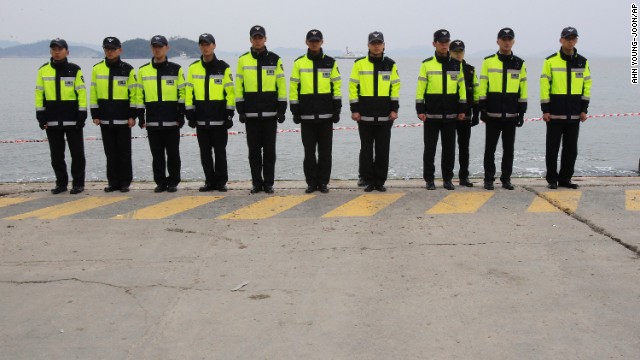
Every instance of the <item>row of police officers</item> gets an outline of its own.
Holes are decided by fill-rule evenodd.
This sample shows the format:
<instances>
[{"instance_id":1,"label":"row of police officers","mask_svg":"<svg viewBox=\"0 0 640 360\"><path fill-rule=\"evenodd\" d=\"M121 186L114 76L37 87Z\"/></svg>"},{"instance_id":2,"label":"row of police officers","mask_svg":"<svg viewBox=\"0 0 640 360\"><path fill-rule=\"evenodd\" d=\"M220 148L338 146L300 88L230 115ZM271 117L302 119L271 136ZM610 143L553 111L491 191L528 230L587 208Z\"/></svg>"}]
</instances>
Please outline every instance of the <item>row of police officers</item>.
<instances>
[{"instance_id":1,"label":"row of police officers","mask_svg":"<svg viewBox=\"0 0 640 360\"><path fill-rule=\"evenodd\" d=\"M227 191L228 176L226 150L229 129L237 110L239 121L245 124L252 180L251 193L273 193L277 124L284 122L287 108L286 79L281 58L266 48L266 33L264 27L257 25L250 28L251 49L238 58L235 83L229 65L215 56L215 38L208 32L199 36L200 59L189 65L186 81L181 65L168 61L169 44L164 36L156 35L151 40L152 59L135 73L133 67L120 59L121 43L116 37L104 38L105 59L93 67L90 88L90 113L94 124L100 126L107 163L108 186L103 190L128 192L132 180L131 129L136 123L147 130L156 192L175 192L180 181L180 128L186 123L196 130L205 182L200 191ZM469 179L469 145L471 130L481 119L486 125L484 189L493 190L496 171L494 156L498 141L502 138L503 154L500 179L503 188L513 190L511 179L516 128L522 126L527 108L527 74L525 61L512 53L515 35L511 28L502 28L497 35L498 52L484 59L479 76L464 59L465 43L460 40L451 41L451 34L445 29L436 31L433 37L434 55L421 63L416 92L416 112L424 127L423 174L427 189L434 190L435 154L439 138L442 146L441 168L444 188L453 190L456 138L459 149L459 183L463 186L473 186ZM341 76L335 59L323 53L323 34L314 28L306 34L307 53L294 61L290 79L289 104L294 123L299 124L305 153L303 165L308 194L317 191L327 194L331 174L333 123L339 122L342 105ZM352 119L357 122L361 143L359 158L359 183L366 192L386 190L392 123L398 118L400 80L395 62L384 54L384 35L376 30L368 35L368 55L356 60L349 78L349 101ZM591 79L588 61L575 50L578 34L576 28L568 27L561 31L561 50L545 59L540 82L542 116L547 125L546 153L547 179L550 188L578 186L572 182L580 123L586 120L590 97ZM54 195L68 190L68 176L64 157L66 136L71 155L72 194L83 192L85 167L83 129L87 117L86 90L81 68L67 60L69 52L65 39L55 39L50 42L51 60L39 69L35 91L36 117L41 128L46 130L56 179ZM557 157L562 143L561 168L557 171Z\"/></svg>"}]
</instances>

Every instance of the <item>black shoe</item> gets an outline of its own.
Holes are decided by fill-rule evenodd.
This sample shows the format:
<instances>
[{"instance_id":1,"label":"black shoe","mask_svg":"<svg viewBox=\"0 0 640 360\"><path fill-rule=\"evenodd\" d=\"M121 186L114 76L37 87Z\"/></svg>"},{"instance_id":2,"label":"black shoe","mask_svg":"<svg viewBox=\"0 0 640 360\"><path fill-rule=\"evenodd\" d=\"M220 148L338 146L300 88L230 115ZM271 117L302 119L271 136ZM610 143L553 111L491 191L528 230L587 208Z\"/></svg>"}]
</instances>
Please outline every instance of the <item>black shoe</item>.
<instances>
[{"instance_id":1,"label":"black shoe","mask_svg":"<svg viewBox=\"0 0 640 360\"><path fill-rule=\"evenodd\" d=\"M455 188L453 184L450 180L447 180L443 182L443 187L448 190L455 190Z\"/></svg>"},{"instance_id":2,"label":"black shoe","mask_svg":"<svg viewBox=\"0 0 640 360\"><path fill-rule=\"evenodd\" d=\"M502 184L502 188L509 190L514 190L514 186L509 182L503 182Z\"/></svg>"},{"instance_id":3,"label":"black shoe","mask_svg":"<svg viewBox=\"0 0 640 360\"><path fill-rule=\"evenodd\" d=\"M70 194L78 194L84 191L84 187L79 186L75 186L70 190Z\"/></svg>"},{"instance_id":4,"label":"black shoe","mask_svg":"<svg viewBox=\"0 0 640 360\"><path fill-rule=\"evenodd\" d=\"M53 189L51 189L51 193L54 194L59 194L68 190L67 187L59 186L57 186Z\"/></svg>"},{"instance_id":5,"label":"black shoe","mask_svg":"<svg viewBox=\"0 0 640 360\"><path fill-rule=\"evenodd\" d=\"M215 186L208 184L205 183L205 185L199 188L199 192L208 192L212 191L216 189Z\"/></svg>"},{"instance_id":6,"label":"black shoe","mask_svg":"<svg viewBox=\"0 0 640 360\"><path fill-rule=\"evenodd\" d=\"M305 193L309 194L315 192L317 190L317 186L311 185L310 185L305 189Z\"/></svg>"},{"instance_id":7,"label":"black shoe","mask_svg":"<svg viewBox=\"0 0 640 360\"><path fill-rule=\"evenodd\" d=\"M109 185L110 186L108 186L103 189L104 191L104 192L108 193L113 192L119 190L119 188L118 187Z\"/></svg>"},{"instance_id":8,"label":"black shoe","mask_svg":"<svg viewBox=\"0 0 640 360\"><path fill-rule=\"evenodd\" d=\"M167 185L167 192L172 193L177 192L177 186L173 185L169 185L168 187Z\"/></svg>"},{"instance_id":9,"label":"black shoe","mask_svg":"<svg viewBox=\"0 0 640 360\"><path fill-rule=\"evenodd\" d=\"M129 192L130 190L131 189L127 186L120 187L120 192L125 193Z\"/></svg>"},{"instance_id":10,"label":"black shoe","mask_svg":"<svg viewBox=\"0 0 640 360\"><path fill-rule=\"evenodd\" d=\"M375 188L375 186L371 184L367 185L366 185L364 189L364 192L372 192Z\"/></svg>"},{"instance_id":11,"label":"black shoe","mask_svg":"<svg viewBox=\"0 0 640 360\"><path fill-rule=\"evenodd\" d=\"M485 181L484 184L484 189L489 190L494 190L494 186L493 182Z\"/></svg>"},{"instance_id":12,"label":"black shoe","mask_svg":"<svg viewBox=\"0 0 640 360\"><path fill-rule=\"evenodd\" d=\"M251 194L255 194L261 192L263 189L263 187L258 185L254 185L251 189L250 192Z\"/></svg>"},{"instance_id":13,"label":"black shoe","mask_svg":"<svg viewBox=\"0 0 640 360\"><path fill-rule=\"evenodd\" d=\"M361 187L365 187L367 185L363 178L359 178L357 184L357 186Z\"/></svg>"},{"instance_id":14,"label":"black shoe","mask_svg":"<svg viewBox=\"0 0 640 360\"><path fill-rule=\"evenodd\" d=\"M426 189L429 190L435 190L436 188L434 181L427 181L426 184Z\"/></svg>"},{"instance_id":15,"label":"black shoe","mask_svg":"<svg viewBox=\"0 0 640 360\"><path fill-rule=\"evenodd\" d=\"M157 185L154 190L155 193L159 193L163 192L167 190L167 186L165 185Z\"/></svg>"},{"instance_id":16,"label":"black shoe","mask_svg":"<svg viewBox=\"0 0 640 360\"><path fill-rule=\"evenodd\" d=\"M474 184L470 182L468 178L463 178L459 180L459 185L462 186L469 187L473 187L474 185Z\"/></svg>"},{"instance_id":17,"label":"black shoe","mask_svg":"<svg viewBox=\"0 0 640 360\"><path fill-rule=\"evenodd\" d=\"M550 189L556 189L558 188L558 184L554 182L553 183L549 183L547 187Z\"/></svg>"},{"instance_id":18,"label":"black shoe","mask_svg":"<svg viewBox=\"0 0 640 360\"><path fill-rule=\"evenodd\" d=\"M329 189L327 185L325 184L320 184L319 186L318 184L318 189L321 193L325 194L329 192Z\"/></svg>"},{"instance_id":19,"label":"black shoe","mask_svg":"<svg viewBox=\"0 0 640 360\"><path fill-rule=\"evenodd\" d=\"M218 185L216 188L217 191L222 192L227 192L228 190L227 186L223 184L224 185Z\"/></svg>"},{"instance_id":20,"label":"black shoe","mask_svg":"<svg viewBox=\"0 0 640 360\"><path fill-rule=\"evenodd\" d=\"M265 185L264 188L264 192L268 194L273 194L274 192L273 186L267 185Z\"/></svg>"},{"instance_id":21,"label":"black shoe","mask_svg":"<svg viewBox=\"0 0 640 360\"><path fill-rule=\"evenodd\" d=\"M376 185L375 188L377 191L382 192L386 192L387 190L385 186L383 185Z\"/></svg>"},{"instance_id":22,"label":"black shoe","mask_svg":"<svg viewBox=\"0 0 640 360\"><path fill-rule=\"evenodd\" d=\"M559 182L557 186L571 189L576 189L580 186L577 184L573 183L570 181L566 182Z\"/></svg>"}]
</instances>

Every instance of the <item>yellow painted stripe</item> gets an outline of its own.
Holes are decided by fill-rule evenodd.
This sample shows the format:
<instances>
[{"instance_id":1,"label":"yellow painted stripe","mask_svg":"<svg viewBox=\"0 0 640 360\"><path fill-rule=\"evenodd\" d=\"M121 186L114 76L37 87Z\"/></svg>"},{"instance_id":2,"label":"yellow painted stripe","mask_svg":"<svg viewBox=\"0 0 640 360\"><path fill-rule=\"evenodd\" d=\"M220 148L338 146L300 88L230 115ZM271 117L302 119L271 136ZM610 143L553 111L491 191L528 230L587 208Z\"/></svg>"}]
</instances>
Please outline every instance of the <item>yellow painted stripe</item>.
<instances>
[{"instance_id":1,"label":"yellow painted stripe","mask_svg":"<svg viewBox=\"0 0 640 360\"><path fill-rule=\"evenodd\" d=\"M426 212L428 214L468 214L477 212L494 194L493 192L477 192L473 193L469 192L470 193L458 193L450 194Z\"/></svg>"},{"instance_id":2,"label":"yellow painted stripe","mask_svg":"<svg viewBox=\"0 0 640 360\"><path fill-rule=\"evenodd\" d=\"M111 204L128 199L130 197L88 197L85 198L69 202L40 209L6 218L8 220L19 220L31 218L46 219L55 219L76 214Z\"/></svg>"},{"instance_id":3,"label":"yellow painted stripe","mask_svg":"<svg viewBox=\"0 0 640 360\"><path fill-rule=\"evenodd\" d=\"M405 193L393 193L389 194L364 194L323 215L324 218L341 217L359 217L372 216L392 204L405 195Z\"/></svg>"},{"instance_id":4,"label":"yellow painted stripe","mask_svg":"<svg viewBox=\"0 0 640 360\"><path fill-rule=\"evenodd\" d=\"M276 215L315 197L315 195L297 195L295 196L272 196L235 211L218 217L218 219L231 220L243 220L266 219Z\"/></svg>"},{"instance_id":5,"label":"yellow painted stripe","mask_svg":"<svg viewBox=\"0 0 640 360\"><path fill-rule=\"evenodd\" d=\"M15 198L0 198L0 208L16 204L22 203L33 199L29 198L25 198L17 197Z\"/></svg>"},{"instance_id":6,"label":"yellow painted stripe","mask_svg":"<svg viewBox=\"0 0 640 360\"><path fill-rule=\"evenodd\" d=\"M640 190L627 190L626 193L626 209L632 211L640 211Z\"/></svg>"},{"instance_id":7,"label":"yellow painted stripe","mask_svg":"<svg viewBox=\"0 0 640 360\"><path fill-rule=\"evenodd\" d=\"M565 211L571 213L575 212L582 195L582 191L556 191L552 192L544 192L536 197L528 209L527 212L539 213L558 212Z\"/></svg>"},{"instance_id":8,"label":"yellow painted stripe","mask_svg":"<svg viewBox=\"0 0 640 360\"><path fill-rule=\"evenodd\" d=\"M143 219L147 220L154 219L161 219L183 212L190 210L195 208L215 201L224 198L223 196L183 196L166 201L138 210L133 211L125 214L115 216L113 219Z\"/></svg>"}]
</instances>

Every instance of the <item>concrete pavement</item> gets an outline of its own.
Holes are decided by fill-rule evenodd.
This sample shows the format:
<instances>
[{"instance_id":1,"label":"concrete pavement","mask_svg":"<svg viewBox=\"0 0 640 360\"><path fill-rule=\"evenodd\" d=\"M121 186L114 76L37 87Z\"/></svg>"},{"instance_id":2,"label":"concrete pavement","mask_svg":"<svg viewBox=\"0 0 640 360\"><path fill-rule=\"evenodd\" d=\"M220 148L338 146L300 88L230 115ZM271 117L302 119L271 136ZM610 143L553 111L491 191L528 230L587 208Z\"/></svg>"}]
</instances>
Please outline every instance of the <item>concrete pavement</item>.
<instances>
[{"instance_id":1,"label":"concrete pavement","mask_svg":"<svg viewBox=\"0 0 640 360\"><path fill-rule=\"evenodd\" d=\"M547 190L543 179L515 179L516 190L485 191L478 187L466 189L426 191L419 180L395 180L388 183L389 192L365 194L351 181L334 181L331 193L305 197L301 182L277 182L275 196L248 195L249 183L231 183L229 193L197 193L198 183L184 183L176 194L153 194L151 184L134 184L132 193L105 194L100 190L105 184L91 183L81 195L50 195L49 184L0 184L0 227L4 229L0 249L0 358L15 359L87 358L94 359L414 359L636 359L640 354L640 257L640 178L578 178L579 191Z\"/></svg>"}]
</instances>

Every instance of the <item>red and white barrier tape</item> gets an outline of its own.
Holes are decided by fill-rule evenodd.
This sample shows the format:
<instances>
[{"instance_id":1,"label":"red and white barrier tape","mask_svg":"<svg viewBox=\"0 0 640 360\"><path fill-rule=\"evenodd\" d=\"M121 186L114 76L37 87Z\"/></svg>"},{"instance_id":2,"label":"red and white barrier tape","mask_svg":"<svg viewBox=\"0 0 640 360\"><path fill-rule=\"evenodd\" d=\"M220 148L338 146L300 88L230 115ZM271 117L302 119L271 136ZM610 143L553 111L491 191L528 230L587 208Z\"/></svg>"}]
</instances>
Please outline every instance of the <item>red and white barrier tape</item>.
<instances>
[{"instance_id":1,"label":"red and white barrier tape","mask_svg":"<svg viewBox=\"0 0 640 360\"><path fill-rule=\"evenodd\" d=\"M631 117L640 116L640 112L634 113L622 113L606 114L588 115L587 118L603 118L626 117ZM0 144L9 144L32 143L49 142L46 138L42 139L27 139L5 140L0 140ZM394 128L407 128L422 127L424 123L413 123L411 124L397 124L392 127ZM276 133L296 133L300 132L300 128L293 129L278 129ZM334 131L353 130L358 130L357 126L342 127L342 126L334 128ZM526 122L542 121L541 117L535 118L527 118L523 120ZM245 134L245 131L229 131L228 135L238 135ZM198 136L194 133L181 133L180 137L193 137ZM103 140L99 137L91 136L85 138L86 141L99 140ZM133 136L132 139L143 139L148 137L145 135L138 136Z\"/></svg>"}]
</instances>

